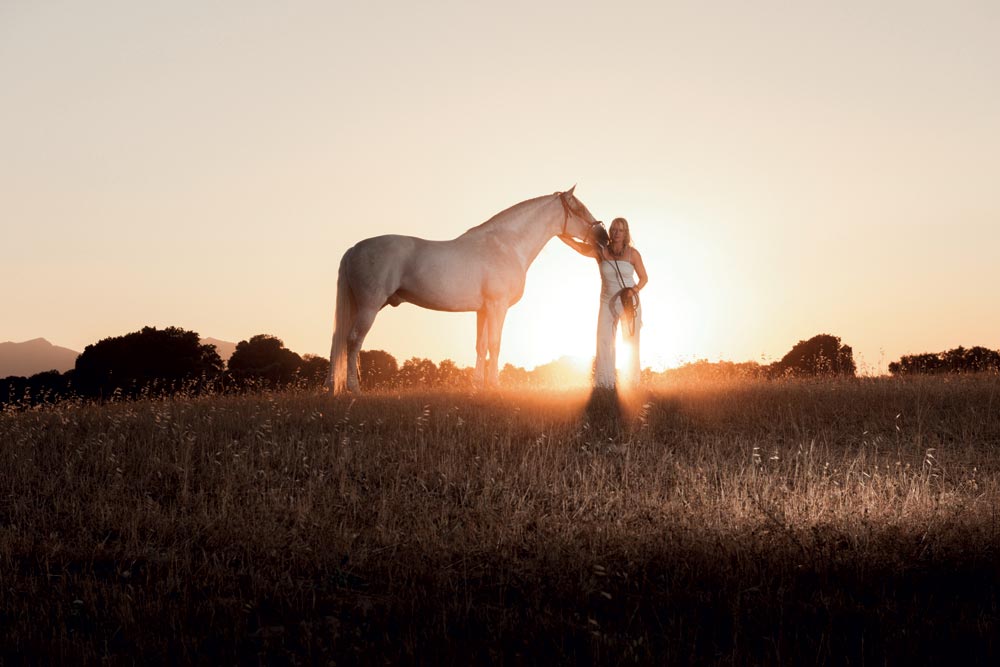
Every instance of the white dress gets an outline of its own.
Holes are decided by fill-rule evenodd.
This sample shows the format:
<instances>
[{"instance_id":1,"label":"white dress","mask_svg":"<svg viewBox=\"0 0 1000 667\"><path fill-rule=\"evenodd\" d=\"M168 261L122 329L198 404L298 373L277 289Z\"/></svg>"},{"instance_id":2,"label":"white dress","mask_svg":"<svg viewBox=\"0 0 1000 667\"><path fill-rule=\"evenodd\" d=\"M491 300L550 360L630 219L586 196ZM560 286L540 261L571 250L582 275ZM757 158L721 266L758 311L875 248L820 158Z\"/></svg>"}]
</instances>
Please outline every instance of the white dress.
<instances>
[{"instance_id":1,"label":"white dress","mask_svg":"<svg viewBox=\"0 0 1000 667\"><path fill-rule=\"evenodd\" d=\"M635 270L632 263L622 260L599 260L602 284L597 329L597 339L594 386L613 389L616 385L616 333L623 309L620 299L615 298L624 287L635 287L634 274ZM623 338L630 346L631 355L622 378L623 384L627 386L636 384L639 379L640 364L639 355L639 336L641 325L641 304L636 313L634 330L628 326L623 326Z\"/></svg>"}]
</instances>

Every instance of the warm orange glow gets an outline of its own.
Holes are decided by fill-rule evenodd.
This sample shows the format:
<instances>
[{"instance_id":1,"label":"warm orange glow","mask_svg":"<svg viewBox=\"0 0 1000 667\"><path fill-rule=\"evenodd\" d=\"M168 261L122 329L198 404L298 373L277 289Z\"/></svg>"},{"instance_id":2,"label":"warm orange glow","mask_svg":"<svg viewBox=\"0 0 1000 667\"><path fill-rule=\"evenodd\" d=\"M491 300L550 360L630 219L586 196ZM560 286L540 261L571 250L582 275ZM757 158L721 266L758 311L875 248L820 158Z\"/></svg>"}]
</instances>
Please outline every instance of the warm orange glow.
<instances>
[{"instance_id":1,"label":"warm orange glow","mask_svg":"<svg viewBox=\"0 0 1000 667\"><path fill-rule=\"evenodd\" d=\"M484 11L475 3L396 3L390 21L375 3L238 3L226 0L193 10L153 3L23 3L3 16L3 58L4 96L0 284L17 286L4 302L0 341L44 338L72 350L146 326L178 326L231 342L271 333L299 354L329 355L338 264L346 250L363 238L390 233L448 240L517 202L577 184L576 194L599 220L626 217L651 279L644 291L641 366L662 369L702 358L743 361L780 358L798 341L825 331L852 345L859 368L881 369L901 355L976 345L1000 348L1000 310L995 305L999 151L997 2L966 11L943 3L900 3L901 31L886 31L884 3L796 3L784 12L761 12L754 3L732 3L724 22L697 3L639 2L626 13L610 3L582 7L542 2L534 11ZM529 269L523 298L507 315L499 361L530 369L562 357L594 355L599 276L595 265L553 239ZM433 313L408 304L380 312L364 347L467 366L475 364L475 313Z\"/></svg>"},{"instance_id":2,"label":"warm orange glow","mask_svg":"<svg viewBox=\"0 0 1000 667\"><path fill-rule=\"evenodd\" d=\"M620 330L616 344L616 365L620 373L629 368L632 359L633 347L624 341Z\"/></svg>"},{"instance_id":3,"label":"warm orange glow","mask_svg":"<svg viewBox=\"0 0 1000 667\"><path fill-rule=\"evenodd\" d=\"M593 357L573 356L571 357L567 357L568 362L571 364L573 369L579 373L590 373L593 362Z\"/></svg>"},{"instance_id":4,"label":"warm orange glow","mask_svg":"<svg viewBox=\"0 0 1000 667\"><path fill-rule=\"evenodd\" d=\"M534 369L535 380L539 385L560 388L585 387L591 385L591 364L589 360L584 360L578 357L563 357L547 364L540 365Z\"/></svg>"}]
</instances>

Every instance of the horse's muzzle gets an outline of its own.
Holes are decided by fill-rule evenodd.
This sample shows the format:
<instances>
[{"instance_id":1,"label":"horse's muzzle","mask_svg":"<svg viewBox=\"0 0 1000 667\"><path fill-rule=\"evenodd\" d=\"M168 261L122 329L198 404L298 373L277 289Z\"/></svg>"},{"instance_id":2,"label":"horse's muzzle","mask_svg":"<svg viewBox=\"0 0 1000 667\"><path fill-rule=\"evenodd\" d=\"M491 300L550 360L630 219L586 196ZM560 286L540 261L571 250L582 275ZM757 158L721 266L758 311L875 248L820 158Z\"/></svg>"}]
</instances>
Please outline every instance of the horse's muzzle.
<instances>
[{"instance_id":1,"label":"horse's muzzle","mask_svg":"<svg viewBox=\"0 0 1000 667\"><path fill-rule=\"evenodd\" d=\"M590 232L591 240L598 245L602 246L606 246L610 243L610 238L603 222L599 221L591 225Z\"/></svg>"}]
</instances>

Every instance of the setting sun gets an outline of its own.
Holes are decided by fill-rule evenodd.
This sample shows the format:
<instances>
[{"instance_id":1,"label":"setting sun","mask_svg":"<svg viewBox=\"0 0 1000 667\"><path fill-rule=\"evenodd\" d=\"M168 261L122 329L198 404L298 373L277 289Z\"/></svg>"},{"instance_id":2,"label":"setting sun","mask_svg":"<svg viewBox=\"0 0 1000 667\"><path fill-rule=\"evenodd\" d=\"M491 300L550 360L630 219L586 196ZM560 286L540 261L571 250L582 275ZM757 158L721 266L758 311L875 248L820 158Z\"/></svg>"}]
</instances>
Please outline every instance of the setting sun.
<instances>
[{"instance_id":1,"label":"setting sun","mask_svg":"<svg viewBox=\"0 0 1000 667\"><path fill-rule=\"evenodd\" d=\"M724 293L719 287L720 275L701 276L712 240L700 237L692 225L664 211L649 207L632 210L622 201L618 205L592 211L596 217L606 219L621 215L630 219L635 245L641 252L649 275L649 283L642 292L643 322L641 332L640 367L659 371L692 360L694 356L716 356L723 351L722 339L727 329L724 314L741 314L748 306L748 301L725 306L720 300ZM569 354L593 359L600 289L597 261L579 256L557 241L551 241L529 270L527 288L521 301L509 310L501 361L531 367ZM618 367L623 369L629 353L618 332Z\"/></svg>"}]
</instances>

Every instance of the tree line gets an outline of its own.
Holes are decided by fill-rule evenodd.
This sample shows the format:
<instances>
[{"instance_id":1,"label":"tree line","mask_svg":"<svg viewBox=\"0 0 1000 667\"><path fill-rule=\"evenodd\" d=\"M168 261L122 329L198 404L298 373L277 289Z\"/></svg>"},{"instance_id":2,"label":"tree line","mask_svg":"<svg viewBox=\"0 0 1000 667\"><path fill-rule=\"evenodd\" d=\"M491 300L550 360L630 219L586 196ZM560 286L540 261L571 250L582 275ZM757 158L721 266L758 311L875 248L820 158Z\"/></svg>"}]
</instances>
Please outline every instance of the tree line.
<instances>
[{"instance_id":1,"label":"tree line","mask_svg":"<svg viewBox=\"0 0 1000 667\"><path fill-rule=\"evenodd\" d=\"M234 392L258 389L319 388L325 383L329 367L328 359L313 355L300 355L286 348L282 340L272 335L260 334L238 343L228 362L224 362L213 344L202 344L198 333L177 327L146 328L121 336L107 338L86 347L77 358L74 368L63 373L53 370L26 377L12 376L0 380L0 404L30 405L73 398L105 400L171 395L179 393ZM360 366L363 387L367 389L415 387L472 386L473 369L460 367L449 359L437 364L428 359L412 358L399 365L393 356L381 350L361 351Z\"/></svg>"},{"instance_id":2,"label":"tree line","mask_svg":"<svg viewBox=\"0 0 1000 667\"><path fill-rule=\"evenodd\" d=\"M828 334L819 334L807 340L799 341L779 360L766 365L753 361L739 362L698 360L654 375L656 379L675 380L755 378L774 379L793 377L855 376L857 371L852 348L842 343L839 337Z\"/></svg>"},{"instance_id":3,"label":"tree line","mask_svg":"<svg viewBox=\"0 0 1000 667\"><path fill-rule=\"evenodd\" d=\"M856 371L852 348L841 343L841 338L827 334L821 334L797 344L780 360L770 364L699 361L661 372L654 372L647 368L642 373L642 380L646 383L683 378L706 377L726 378L739 377L777 378L803 376L845 375L854 376ZM360 352L359 363L362 388L371 389L416 386L459 386L472 383L473 368L457 368L452 360L444 360L437 368L431 360L412 358L400 366L392 355L380 350ZM529 370L507 363L499 373L502 386L560 386L569 380L589 382L592 377L593 370L580 369L577 363L566 357Z\"/></svg>"},{"instance_id":4,"label":"tree line","mask_svg":"<svg viewBox=\"0 0 1000 667\"><path fill-rule=\"evenodd\" d=\"M856 366L850 346L842 345L839 338L828 334L822 334L805 341L800 341L780 360L770 364L760 364L752 361L739 363L725 361L715 362L700 360L665 371L657 376L666 379L697 379L770 378L836 375L856 376ZM1000 372L1000 352L979 346L969 348L959 347L942 352L905 355L887 366L891 376L901 376L919 374Z\"/></svg>"},{"instance_id":5,"label":"tree line","mask_svg":"<svg viewBox=\"0 0 1000 667\"><path fill-rule=\"evenodd\" d=\"M330 362L321 356L301 355L287 349L278 337L262 333L240 342L226 364L212 344L202 344L198 333L175 327L145 329L88 345L78 357L74 368L64 373L49 371L28 377L10 377L0 380L0 405L7 403L33 404L77 397L103 400L167 395L182 392L232 392L263 388L278 389L290 387L319 388L326 380ZM658 373L644 369L643 382L652 383L663 380L748 377L773 379L787 377L856 376L852 348L831 334L821 334L796 344L783 358L770 364L698 361ZM362 350L359 361L362 389L370 390L421 387L472 388L474 371L447 358L439 363L415 357L400 363L384 350ZM892 375L931 373L1000 372L1000 352L977 346L969 349L961 347L939 353L908 355L888 365ZM566 358L530 370L506 364L499 374L503 386L561 386L568 380L587 383L592 375Z\"/></svg>"},{"instance_id":6,"label":"tree line","mask_svg":"<svg viewBox=\"0 0 1000 667\"><path fill-rule=\"evenodd\" d=\"M261 334L239 343L227 363L223 362L214 345L202 344L198 333L175 327L164 328L145 327L139 331L120 336L107 338L86 347L76 360L74 368L64 373L49 371L27 377L10 377L0 380L0 403L34 404L72 398L107 399L170 395L181 392L200 393L208 391L238 391L256 387L282 388L294 384L319 386L323 381L328 368L328 360L311 355L301 356L287 349L281 340L271 335Z\"/></svg>"},{"instance_id":7,"label":"tree line","mask_svg":"<svg viewBox=\"0 0 1000 667\"><path fill-rule=\"evenodd\" d=\"M912 355L905 355L898 361L889 364L889 371L894 375L947 373L1000 372L1000 351L993 350L979 346L969 348L959 347L939 353L927 353Z\"/></svg>"}]
</instances>

